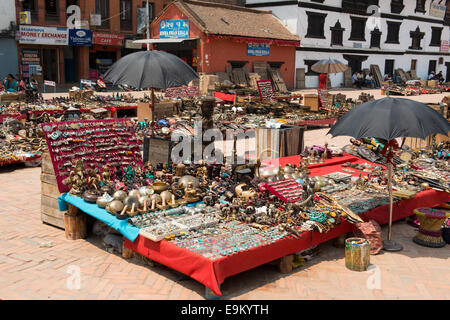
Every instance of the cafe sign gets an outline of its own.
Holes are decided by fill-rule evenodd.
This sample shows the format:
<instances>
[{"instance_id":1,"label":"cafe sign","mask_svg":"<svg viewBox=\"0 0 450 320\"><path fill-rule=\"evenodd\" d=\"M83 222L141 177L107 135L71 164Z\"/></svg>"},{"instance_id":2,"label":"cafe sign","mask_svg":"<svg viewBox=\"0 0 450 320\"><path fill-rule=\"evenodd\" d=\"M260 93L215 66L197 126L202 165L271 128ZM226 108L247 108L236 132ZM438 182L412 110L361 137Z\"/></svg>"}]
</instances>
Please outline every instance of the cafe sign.
<instances>
[{"instance_id":1,"label":"cafe sign","mask_svg":"<svg viewBox=\"0 0 450 320\"><path fill-rule=\"evenodd\" d=\"M30 44L53 45L68 45L68 35L67 28L56 27L52 27L30 26L20 25L19 30L19 42L22 44Z\"/></svg>"},{"instance_id":2,"label":"cafe sign","mask_svg":"<svg viewBox=\"0 0 450 320\"><path fill-rule=\"evenodd\" d=\"M116 34L102 33L98 32L94 32L93 35L93 44L95 44L107 46L123 46L124 40L124 35Z\"/></svg>"}]
</instances>

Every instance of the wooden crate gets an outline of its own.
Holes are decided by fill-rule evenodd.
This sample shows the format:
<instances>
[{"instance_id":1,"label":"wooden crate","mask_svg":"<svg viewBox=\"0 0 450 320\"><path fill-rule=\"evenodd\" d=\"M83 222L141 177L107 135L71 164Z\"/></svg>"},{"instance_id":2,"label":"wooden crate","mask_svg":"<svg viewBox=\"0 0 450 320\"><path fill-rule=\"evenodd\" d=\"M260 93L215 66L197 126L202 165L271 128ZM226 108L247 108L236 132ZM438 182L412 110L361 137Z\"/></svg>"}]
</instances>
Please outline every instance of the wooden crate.
<instances>
[{"instance_id":1,"label":"wooden crate","mask_svg":"<svg viewBox=\"0 0 450 320\"><path fill-rule=\"evenodd\" d=\"M41 221L47 224L58 227L64 229L64 215L67 211L60 211L58 204L58 198L61 194L58 189L57 183L49 153L47 152L42 155L41 178Z\"/></svg>"},{"instance_id":2,"label":"wooden crate","mask_svg":"<svg viewBox=\"0 0 450 320\"><path fill-rule=\"evenodd\" d=\"M428 87L433 88L435 88L437 84L437 81L435 80L428 80L427 83Z\"/></svg>"},{"instance_id":3,"label":"wooden crate","mask_svg":"<svg viewBox=\"0 0 450 320\"><path fill-rule=\"evenodd\" d=\"M318 95L312 94L304 94L304 105L310 107L310 110L313 111L319 111L319 100Z\"/></svg>"}]
</instances>

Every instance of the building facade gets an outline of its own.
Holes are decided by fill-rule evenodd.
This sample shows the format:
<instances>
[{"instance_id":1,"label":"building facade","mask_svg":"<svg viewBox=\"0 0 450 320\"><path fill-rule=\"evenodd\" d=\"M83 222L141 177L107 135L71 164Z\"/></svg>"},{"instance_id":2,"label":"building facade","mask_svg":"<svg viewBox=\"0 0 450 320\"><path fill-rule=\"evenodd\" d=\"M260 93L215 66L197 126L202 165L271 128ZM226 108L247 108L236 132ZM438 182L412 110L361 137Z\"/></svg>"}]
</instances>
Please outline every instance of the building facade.
<instances>
[{"instance_id":1,"label":"building facade","mask_svg":"<svg viewBox=\"0 0 450 320\"><path fill-rule=\"evenodd\" d=\"M151 26L151 34L153 39L161 39L162 43L155 43L155 49L168 51L178 56L199 72L211 74L228 71L237 68L247 67L250 72L254 72L256 62L265 62L276 68L280 68L280 73L288 88L294 88L294 80L296 48L300 43L300 38L293 34L276 18L268 10L256 10L234 5L201 1L177 0L168 5L154 21ZM183 42L168 42L177 38Z\"/></svg>"},{"instance_id":2,"label":"building facade","mask_svg":"<svg viewBox=\"0 0 450 320\"><path fill-rule=\"evenodd\" d=\"M17 56L20 76L26 78L31 76L39 81L50 80L59 83L72 83L77 82L81 79L96 79L107 70L109 66L122 56L143 48L132 44L129 40L140 39L143 35L137 31L139 11L146 7L146 0L17 0L12 2L16 5L14 20L18 26L17 47ZM151 20L171 1L153 0L149 2ZM29 11L28 21L20 21L20 15Z\"/></svg>"},{"instance_id":3,"label":"building facade","mask_svg":"<svg viewBox=\"0 0 450 320\"><path fill-rule=\"evenodd\" d=\"M19 75L18 72L17 49L15 38L16 22L15 0L4 0L0 2L0 56L1 60L0 67L0 79L4 79L9 74L13 74L17 79Z\"/></svg>"},{"instance_id":4,"label":"building facade","mask_svg":"<svg viewBox=\"0 0 450 320\"><path fill-rule=\"evenodd\" d=\"M382 75L392 74L398 67L406 71L414 70L419 78L425 80L431 71L442 71L446 80L450 81L449 24L450 18L447 1L443 0L298 0L247 0L245 6L270 10L282 21L289 30L302 38L301 46L296 49L296 67L298 75L304 76L304 81L297 81L297 87L318 88L318 75L310 69L311 65L321 59L334 58L348 64L352 72L369 69L371 65L378 65ZM330 75L332 87L344 86L345 81L344 73Z\"/></svg>"}]
</instances>

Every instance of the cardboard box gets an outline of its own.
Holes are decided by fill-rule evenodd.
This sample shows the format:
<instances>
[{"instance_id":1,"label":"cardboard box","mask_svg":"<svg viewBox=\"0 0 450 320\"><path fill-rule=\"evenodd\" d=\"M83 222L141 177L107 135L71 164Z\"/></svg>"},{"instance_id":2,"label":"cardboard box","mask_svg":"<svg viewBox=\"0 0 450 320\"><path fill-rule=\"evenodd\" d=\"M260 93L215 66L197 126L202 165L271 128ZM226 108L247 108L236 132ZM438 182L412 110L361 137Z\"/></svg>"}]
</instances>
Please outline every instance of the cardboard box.
<instances>
[{"instance_id":1,"label":"cardboard box","mask_svg":"<svg viewBox=\"0 0 450 320\"><path fill-rule=\"evenodd\" d=\"M437 84L437 81L435 80L428 80L427 84L429 88L430 87L431 88L435 88Z\"/></svg>"}]
</instances>

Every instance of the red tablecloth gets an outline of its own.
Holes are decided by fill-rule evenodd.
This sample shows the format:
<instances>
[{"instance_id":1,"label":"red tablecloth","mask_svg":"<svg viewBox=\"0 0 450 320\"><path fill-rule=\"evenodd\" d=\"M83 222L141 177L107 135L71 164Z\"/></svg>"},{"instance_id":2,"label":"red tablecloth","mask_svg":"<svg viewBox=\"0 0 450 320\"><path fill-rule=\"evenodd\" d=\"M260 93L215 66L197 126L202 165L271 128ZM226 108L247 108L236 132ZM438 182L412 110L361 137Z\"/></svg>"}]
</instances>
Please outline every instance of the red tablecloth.
<instances>
[{"instance_id":1,"label":"red tablecloth","mask_svg":"<svg viewBox=\"0 0 450 320\"><path fill-rule=\"evenodd\" d=\"M301 125L314 126L333 125L336 121L336 119L334 118L327 118L327 119L309 120L305 120L298 123L295 125Z\"/></svg>"},{"instance_id":2,"label":"red tablecloth","mask_svg":"<svg viewBox=\"0 0 450 320\"><path fill-rule=\"evenodd\" d=\"M214 92L214 97L218 98L222 100L230 102L234 102L237 96L236 94L228 94L221 92Z\"/></svg>"},{"instance_id":3,"label":"red tablecloth","mask_svg":"<svg viewBox=\"0 0 450 320\"><path fill-rule=\"evenodd\" d=\"M290 254L304 250L335 238L342 234L354 231L354 225L347 222L345 222L326 233L322 234L318 232L305 232L300 239L288 238L282 239L272 244L242 252L216 260L210 260L194 252L181 248L170 242L162 241L157 243L140 236L133 243L125 238L125 247L137 252L151 259L189 276L208 287L217 295L221 295L219 286L226 278L264 264ZM414 198L394 204L393 222L413 214L412 210L418 207L432 207L450 200L450 193L429 190L420 193ZM343 163L348 161L362 163L367 161L348 155L328 159L325 163L308 166L312 175L321 175L338 171ZM359 215L365 220L373 219L381 224L388 223L388 204ZM282 166L288 163L299 163L300 156L293 156L277 159ZM360 171L355 169L354 176L358 176ZM265 163L276 163L274 159Z\"/></svg>"}]
</instances>

